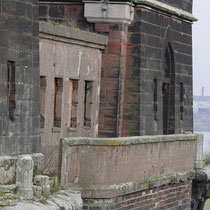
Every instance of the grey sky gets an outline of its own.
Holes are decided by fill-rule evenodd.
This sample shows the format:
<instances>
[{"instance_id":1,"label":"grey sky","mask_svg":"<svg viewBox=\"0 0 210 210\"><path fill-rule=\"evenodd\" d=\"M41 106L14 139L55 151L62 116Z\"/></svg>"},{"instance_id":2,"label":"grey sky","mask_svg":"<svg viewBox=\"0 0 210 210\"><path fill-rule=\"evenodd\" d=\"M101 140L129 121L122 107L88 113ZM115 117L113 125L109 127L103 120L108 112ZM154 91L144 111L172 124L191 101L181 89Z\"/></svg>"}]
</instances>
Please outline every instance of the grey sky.
<instances>
[{"instance_id":1,"label":"grey sky","mask_svg":"<svg viewBox=\"0 0 210 210\"><path fill-rule=\"evenodd\" d=\"M203 85L205 87L205 91L204 95L209 96L210 96L210 23L209 25L210 19L210 0L194 0L194 11L193 13L195 17L200 20L198 22L194 23L193 28L193 64L194 80L193 78L194 86L194 95L201 95L201 90Z\"/></svg>"}]
</instances>

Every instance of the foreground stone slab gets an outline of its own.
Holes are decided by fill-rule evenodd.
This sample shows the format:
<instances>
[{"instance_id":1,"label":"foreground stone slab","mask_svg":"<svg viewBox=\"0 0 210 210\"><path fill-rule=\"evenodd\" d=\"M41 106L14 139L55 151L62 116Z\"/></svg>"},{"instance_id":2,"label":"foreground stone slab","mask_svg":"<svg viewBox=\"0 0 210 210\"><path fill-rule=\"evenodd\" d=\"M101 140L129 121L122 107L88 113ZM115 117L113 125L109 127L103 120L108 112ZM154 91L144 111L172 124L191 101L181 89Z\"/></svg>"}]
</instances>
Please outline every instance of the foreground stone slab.
<instances>
[{"instance_id":1,"label":"foreground stone slab","mask_svg":"<svg viewBox=\"0 0 210 210\"><path fill-rule=\"evenodd\" d=\"M34 210L61 210L59 209L66 210L77 210L82 209L83 202L82 201L80 192L76 192L69 190L64 190L66 191L61 191L57 193L45 200L43 200L43 203L42 203L35 201L20 201L15 204L13 203L10 207L10 205L5 206L7 210L29 210L27 209Z\"/></svg>"}]
</instances>

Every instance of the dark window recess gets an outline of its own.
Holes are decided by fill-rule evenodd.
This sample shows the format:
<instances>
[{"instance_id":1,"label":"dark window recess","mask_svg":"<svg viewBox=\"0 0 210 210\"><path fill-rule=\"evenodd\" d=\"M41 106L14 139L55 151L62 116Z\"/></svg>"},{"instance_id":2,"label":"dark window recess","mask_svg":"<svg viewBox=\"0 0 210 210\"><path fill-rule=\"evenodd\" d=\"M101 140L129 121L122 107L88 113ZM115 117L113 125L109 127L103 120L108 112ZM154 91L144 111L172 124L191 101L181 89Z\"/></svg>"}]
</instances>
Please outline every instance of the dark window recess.
<instances>
[{"instance_id":1,"label":"dark window recess","mask_svg":"<svg viewBox=\"0 0 210 210\"><path fill-rule=\"evenodd\" d=\"M92 100L93 84L93 82L91 81L85 81L85 89L84 106L84 126L89 127L91 127L91 116Z\"/></svg>"},{"instance_id":2,"label":"dark window recess","mask_svg":"<svg viewBox=\"0 0 210 210\"><path fill-rule=\"evenodd\" d=\"M45 120L45 104L46 88L46 77L44 76L40 76L40 124L41 128L44 128Z\"/></svg>"},{"instance_id":3,"label":"dark window recess","mask_svg":"<svg viewBox=\"0 0 210 210\"><path fill-rule=\"evenodd\" d=\"M70 90L69 97L69 110L68 123L68 127L72 128L76 128L77 126L77 114L78 98L78 80L76 80L70 79L69 82L69 92Z\"/></svg>"},{"instance_id":4,"label":"dark window recess","mask_svg":"<svg viewBox=\"0 0 210 210\"><path fill-rule=\"evenodd\" d=\"M171 68L171 63L169 49L168 47L165 52L165 56L164 59L165 59L164 63L165 77L166 78L170 78Z\"/></svg>"},{"instance_id":5,"label":"dark window recess","mask_svg":"<svg viewBox=\"0 0 210 210\"><path fill-rule=\"evenodd\" d=\"M168 43L168 47L166 48L163 60L164 65L164 69L163 74L164 72L162 88L163 100L163 108L162 106L163 114L163 134L174 134L175 132L175 74L174 57L173 50L170 44L171 43Z\"/></svg>"},{"instance_id":6,"label":"dark window recess","mask_svg":"<svg viewBox=\"0 0 210 210\"><path fill-rule=\"evenodd\" d=\"M183 120L184 108L184 90L183 83L180 83L180 116L181 120Z\"/></svg>"},{"instance_id":7,"label":"dark window recess","mask_svg":"<svg viewBox=\"0 0 210 210\"><path fill-rule=\"evenodd\" d=\"M8 74L8 79L7 84L8 82L8 108L9 114L9 118L13 123L15 120L14 114L16 107L16 102L15 97L16 93L15 78L15 62L11 61L9 61L7 62Z\"/></svg>"},{"instance_id":8,"label":"dark window recess","mask_svg":"<svg viewBox=\"0 0 210 210\"><path fill-rule=\"evenodd\" d=\"M157 116L158 108L157 93L157 79L154 79L153 82L153 99L154 113L154 120L157 121Z\"/></svg>"},{"instance_id":9,"label":"dark window recess","mask_svg":"<svg viewBox=\"0 0 210 210\"><path fill-rule=\"evenodd\" d=\"M63 85L63 79L61 78L55 78L54 83L54 115L53 126L56 127L61 127L61 123L62 109L62 101Z\"/></svg>"}]
</instances>

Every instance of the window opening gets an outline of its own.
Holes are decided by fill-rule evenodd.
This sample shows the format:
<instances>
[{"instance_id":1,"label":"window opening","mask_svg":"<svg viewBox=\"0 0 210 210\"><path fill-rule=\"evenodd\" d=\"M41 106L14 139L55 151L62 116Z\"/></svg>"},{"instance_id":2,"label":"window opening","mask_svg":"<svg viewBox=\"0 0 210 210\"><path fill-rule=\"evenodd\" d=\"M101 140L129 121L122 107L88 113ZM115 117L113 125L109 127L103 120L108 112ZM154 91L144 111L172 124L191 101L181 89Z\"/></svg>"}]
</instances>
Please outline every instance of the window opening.
<instances>
[{"instance_id":1,"label":"window opening","mask_svg":"<svg viewBox=\"0 0 210 210\"><path fill-rule=\"evenodd\" d=\"M153 82L153 99L154 113L154 120L157 121L157 116L158 106L157 102L158 104L157 97L157 79L154 79Z\"/></svg>"},{"instance_id":2,"label":"window opening","mask_svg":"<svg viewBox=\"0 0 210 210\"><path fill-rule=\"evenodd\" d=\"M13 61L9 61L7 62L8 74L8 82L7 80L8 86L8 108L9 114L9 118L13 123L15 120L14 114L16 107L16 102L15 97L16 93L15 76L15 62Z\"/></svg>"},{"instance_id":3,"label":"window opening","mask_svg":"<svg viewBox=\"0 0 210 210\"><path fill-rule=\"evenodd\" d=\"M92 100L93 84L93 82L91 81L85 81L85 89L84 106L84 126L89 127L91 127L91 116Z\"/></svg>"},{"instance_id":4,"label":"window opening","mask_svg":"<svg viewBox=\"0 0 210 210\"><path fill-rule=\"evenodd\" d=\"M61 123L62 109L62 101L63 85L63 79L61 78L55 78L54 81L54 106L53 127L61 127Z\"/></svg>"},{"instance_id":5,"label":"window opening","mask_svg":"<svg viewBox=\"0 0 210 210\"><path fill-rule=\"evenodd\" d=\"M184 89L182 81L180 84L180 116L181 120L183 120L184 108Z\"/></svg>"},{"instance_id":6,"label":"window opening","mask_svg":"<svg viewBox=\"0 0 210 210\"><path fill-rule=\"evenodd\" d=\"M174 134L175 132L175 79L174 60L173 51L169 42L164 55L164 63L163 68L164 66L164 72L162 88L163 100L163 134Z\"/></svg>"},{"instance_id":7,"label":"window opening","mask_svg":"<svg viewBox=\"0 0 210 210\"><path fill-rule=\"evenodd\" d=\"M78 80L72 79L70 79L69 82L69 92L70 90L69 97L69 111L68 120L68 124L67 126L71 128L76 128L77 126L77 114L78 98Z\"/></svg>"},{"instance_id":8,"label":"window opening","mask_svg":"<svg viewBox=\"0 0 210 210\"><path fill-rule=\"evenodd\" d=\"M44 76L40 76L40 127L43 128L44 128L45 120L45 104L46 88L46 77Z\"/></svg>"}]
</instances>

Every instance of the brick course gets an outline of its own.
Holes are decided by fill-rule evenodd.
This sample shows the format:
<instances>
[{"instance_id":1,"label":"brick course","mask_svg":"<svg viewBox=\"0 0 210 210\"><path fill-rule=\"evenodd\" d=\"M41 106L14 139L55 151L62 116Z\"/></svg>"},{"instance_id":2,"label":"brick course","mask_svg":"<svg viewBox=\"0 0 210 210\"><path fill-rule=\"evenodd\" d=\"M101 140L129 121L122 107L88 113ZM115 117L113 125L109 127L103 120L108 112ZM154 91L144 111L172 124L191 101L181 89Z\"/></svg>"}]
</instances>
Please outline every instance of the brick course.
<instances>
[{"instance_id":1,"label":"brick course","mask_svg":"<svg viewBox=\"0 0 210 210\"><path fill-rule=\"evenodd\" d=\"M84 198L83 200L84 204L83 209L94 210L92 209L103 210L116 209L126 210L130 209L135 210L147 210L151 209L160 210L184 210L191 209L191 181L185 181L187 182L182 182L158 187L151 189L130 194L124 195L111 199L90 199Z\"/></svg>"}]
</instances>

